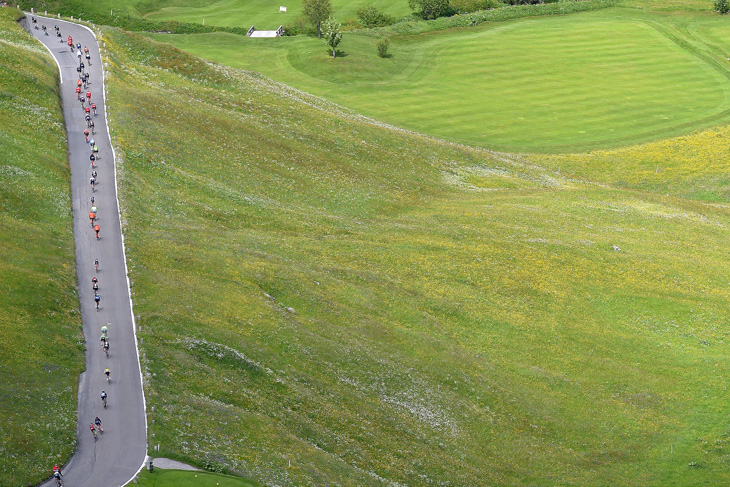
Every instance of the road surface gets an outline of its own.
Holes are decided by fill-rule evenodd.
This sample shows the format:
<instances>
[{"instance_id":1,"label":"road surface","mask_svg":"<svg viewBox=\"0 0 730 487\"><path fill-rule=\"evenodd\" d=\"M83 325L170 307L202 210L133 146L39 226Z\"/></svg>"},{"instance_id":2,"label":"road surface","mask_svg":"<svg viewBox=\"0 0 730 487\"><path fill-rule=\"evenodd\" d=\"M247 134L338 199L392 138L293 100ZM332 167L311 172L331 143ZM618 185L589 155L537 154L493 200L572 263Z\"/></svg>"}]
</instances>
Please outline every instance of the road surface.
<instances>
[{"instance_id":1,"label":"road surface","mask_svg":"<svg viewBox=\"0 0 730 487\"><path fill-rule=\"evenodd\" d=\"M86 342L86 370L80 377L78 403L77 450L63 470L64 487L119 486L129 482L144 463L146 455L146 423L141 378L126 270L116 193L114 161L106 125L102 69L98 44L92 32L78 24L36 16L39 29L35 29L28 13L27 25L31 33L50 49L60 68L62 102L68 140L78 283L83 326ZM97 174L95 188L91 187L90 149L83 132L87 127L84 110L76 94L79 60L74 46L73 52L66 43L69 35L81 45L82 61L90 75L90 83L83 93L91 92L91 102L97 105L97 115L90 115L94 123L95 133L89 135L99 148L100 160L95 162ZM109 327L110 354L107 359L100 345L101 326L108 323ZM89 217L92 195L96 201L100 239L96 238ZM97 416L102 420L104 433L95 441L89 427ZM98 277L100 309L96 311L92 283L93 276ZM104 409L100 396L102 389L108 393L108 407ZM105 366L111 370L111 383L107 384L104 374ZM90 50L90 67L85 57L84 46ZM59 27L62 37L56 37L54 25ZM94 259L100 262L99 272L95 272ZM43 485L56 485L52 480ZM48 35L40 28L46 26Z\"/></svg>"}]
</instances>

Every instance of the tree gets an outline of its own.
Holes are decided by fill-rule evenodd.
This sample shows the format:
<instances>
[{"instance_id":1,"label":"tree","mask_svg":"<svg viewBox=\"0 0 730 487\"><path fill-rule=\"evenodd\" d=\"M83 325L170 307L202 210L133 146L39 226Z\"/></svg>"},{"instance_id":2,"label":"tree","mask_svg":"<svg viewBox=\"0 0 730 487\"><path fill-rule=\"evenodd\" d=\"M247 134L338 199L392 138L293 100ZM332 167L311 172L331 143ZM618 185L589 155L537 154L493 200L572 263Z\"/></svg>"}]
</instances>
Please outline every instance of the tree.
<instances>
[{"instance_id":1,"label":"tree","mask_svg":"<svg viewBox=\"0 0 730 487\"><path fill-rule=\"evenodd\" d=\"M302 15L314 25L316 26L319 38L322 38L321 26L323 21L324 21L330 17L332 9L330 0L303 0L302 5Z\"/></svg>"},{"instance_id":2,"label":"tree","mask_svg":"<svg viewBox=\"0 0 730 487\"><path fill-rule=\"evenodd\" d=\"M721 14L727 14L730 10L730 2L727 0L715 0L715 10Z\"/></svg>"},{"instance_id":3,"label":"tree","mask_svg":"<svg viewBox=\"0 0 730 487\"><path fill-rule=\"evenodd\" d=\"M427 20L435 19L447 13L449 9L449 0L409 0L409 6L412 10L417 11L418 15Z\"/></svg>"},{"instance_id":4,"label":"tree","mask_svg":"<svg viewBox=\"0 0 730 487\"><path fill-rule=\"evenodd\" d=\"M334 17L330 17L322 23L322 32L323 36L322 40L332 49L333 58L336 58L336 48L342 40L341 26Z\"/></svg>"}]
</instances>

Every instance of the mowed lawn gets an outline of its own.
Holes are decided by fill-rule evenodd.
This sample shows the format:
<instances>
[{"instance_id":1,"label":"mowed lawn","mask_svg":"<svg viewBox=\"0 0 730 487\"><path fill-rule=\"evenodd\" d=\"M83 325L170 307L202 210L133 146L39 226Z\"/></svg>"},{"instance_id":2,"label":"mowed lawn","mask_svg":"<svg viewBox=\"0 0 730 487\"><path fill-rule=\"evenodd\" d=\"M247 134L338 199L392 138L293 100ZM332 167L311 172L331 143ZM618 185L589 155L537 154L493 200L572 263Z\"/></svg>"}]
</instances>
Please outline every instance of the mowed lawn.
<instances>
[{"instance_id":1,"label":"mowed lawn","mask_svg":"<svg viewBox=\"0 0 730 487\"><path fill-rule=\"evenodd\" d=\"M254 40L227 34L209 34L194 36L156 36L196 55L236 67L254 70L303 90L326 97L380 121L454 141L513 152L570 152L598 148L609 148L682 134L730 120L730 88L726 63L698 55L697 41L687 42L688 35L674 25L705 22L713 26L718 20L702 14L665 15L622 8L558 17L527 19L479 27L393 39L390 59L376 57L375 37L347 33L340 47L343 56L333 61L320 41L310 38Z\"/></svg>"},{"instance_id":2,"label":"mowed lawn","mask_svg":"<svg viewBox=\"0 0 730 487\"><path fill-rule=\"evenodd\" d=\"M302 0L282 0L277 3L265 0L224 0L201 2L196 2L194 6L188 2L174 1L166 2L159 9L144 14L145 19L158 21L165 20L172 20L195 23L202 23L204 18L206 24L230 27L249 27L254 24L257 29L274 29L283 24L293 23L302 11ZM411 11L406 0L393 1L383 0L332 0L332 6L333 14L342 21L349 19L355 19L360 8L370 5L376 6L382 11L397 18L409 15ZM288 8L286 13L279 13L280 5Z\"/></svg>"},{"instance_id":3,"label":"mowed lawn","mask_svg":"<svg viewBox=\"0 0 730 487\"><path fill-rule=\"evenodd\" d=\"M265 484L379 486L389 482L407 485L718 485L728 482L728 404L722 393L730 363L727 256L730 216L724 206L603 184L568 177L516 157L450 145L368 123L336 106L258 76L222 67L213 68L166 45L147 43L145 38L109 30L103 33L110 53L109 101L120 158L120 186L150 413L150 433L165 455L223 467Z\"/></svg>"}]
</instances>

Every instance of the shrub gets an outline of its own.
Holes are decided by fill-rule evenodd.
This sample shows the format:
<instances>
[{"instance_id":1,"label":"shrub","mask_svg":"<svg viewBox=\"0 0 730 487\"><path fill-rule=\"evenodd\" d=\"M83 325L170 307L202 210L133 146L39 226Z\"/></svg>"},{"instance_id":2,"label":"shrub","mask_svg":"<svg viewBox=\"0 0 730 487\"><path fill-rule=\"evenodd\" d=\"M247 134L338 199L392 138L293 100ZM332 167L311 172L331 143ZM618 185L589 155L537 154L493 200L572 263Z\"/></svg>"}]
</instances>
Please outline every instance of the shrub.
<instances>
[{"instance_id":1,"label":"shrub","mask_svg":"<svg viewBox=\"0 0 730 487\"><path fill-rule=\"evenodd\" d=\"M721 14L727 14L730 10L730 1L726 0L715 0L715 10Z\"/></svg>"},{"instance_id":2,"label":"shrub","mask_svg":"<svg viewBox=\"0 0 730 487\"><path fill-rule=\"evenodd\" d=\"M390 41L389 37L382 37L377 41L376 46L378 53L378 57L385 58L388 54L389 47L390 45Z\"/></svg>"},{"instance_id":3,"label":"shrub","mask_svg":"<svg viewBox=\"0 0 730 487\"><path fill-rule=\"evenodd\" d=\"M312 36L317 35L317 31L316 27L303 17L300 16L295 19L293 23L284 25L284 30L286 35L292 36L301 35L305 35Z\"/></svg>"},{"instance_id":4,"label":"shrub","mask_svg":"<svg viewBox=\"0 0 730 487\"><path fill-rule=\"evenodd\" d=\"M368 28L389 25L393 23L395 19L381 11L376 6L367 6L357 10L357 17L361 25Z\"/></svg>"},{"instance_id":5,"label":"shrub","mask_svg":"<svg viewBox=\"0 0 730 487\"><path fill-rule=\"evenodd\" d=\"M498 8L504 5L504 3L497 0L450 0L450 5L451 9L454 13L461 14L471 13L477 11Z\"/></svg>"},{"instance_id":6,"label":"shrub","mask_svg":"<svg viewBox=\"0 0 730 487\"><path fill-rule=\"evenodd\" d=\"M409 0L409 6L412 10L416 11L419 16L426 20L430 20L435 19L444 15L449 11L449 0Z\"/></svg>"}]
</instances>

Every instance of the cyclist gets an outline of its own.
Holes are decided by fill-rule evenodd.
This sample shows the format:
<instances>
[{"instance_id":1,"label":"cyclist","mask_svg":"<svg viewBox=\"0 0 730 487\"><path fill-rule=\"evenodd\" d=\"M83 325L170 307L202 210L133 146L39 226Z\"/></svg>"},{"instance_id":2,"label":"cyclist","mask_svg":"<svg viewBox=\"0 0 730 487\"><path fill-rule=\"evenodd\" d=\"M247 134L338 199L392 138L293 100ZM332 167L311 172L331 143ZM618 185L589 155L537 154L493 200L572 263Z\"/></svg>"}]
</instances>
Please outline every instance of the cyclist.
<instances>
[{"instance_id":1,"label":"cyclist","mask_svg":"<svg viewBox=\"0 0 730 487\"><path fill-rule=\"evenodd\" d=\"M103 430L101 421L99 417L97 416L94 421L94 424L101 434L102 433L104 432Z\"/></svg>"},{"instance_id":2,"label":"cyclist","mask_svg":"<svg viewBox=\"0 0 730 487\"><path fill-rule=\"evenodd\" d=\"M100 260L96 259L94 261L94 266L96 271L100 270L99 269L99 261ZM92 198L92 204L94 201L93 196Z\"/></svg>"},{"instance_id":3,"label":"cyclist","mask_svg":"<svg viewBox=\"0 0 730 487\"><path fill-rule=\"evenodd\" d=\"M87 46L84 46L84 51L85 53L89 53L89 50Z\"/></svg>"},{"instance_id":4,"label":"cyclist","mask_svg":"<svg viewBox=\"0 0 730 487\"><path fill-rule=\"evenodd\" d=\"M108 338L106 332L103 332L100 338L100 341L103 348L104 344L108 341Z\"/></svg>"},{"instance_id":5,"label":"cyclist","mask_svg":"<svg viewBox=\"0 0 730 487\"><path fill-rule=\"evenodd\" d=\"M96 306L96 309L98 312L100 304L100 299L101 299L99 294L95 292L94 298Z\"/></svg>"},{"instance_id":6,"label":"cyclist","mask_svg":"<svg viewBox=\"0 0 730 487\"><path fill-rule=\"evenodd\" d=\"M80 62L79 67L80 67L82 72L84 71L85 66L83 62Z\"/></svg>"},{"instance_id":7,"label":"cyclist","mask_svg":"<svg viewBox=\"0 0 730 487\"><path fill-rule=\"evenodd\" d=\"M91 128L91 119L90 115L86 115L85 118L86 123L88 128ZM92 135L94 133L92 129L91 131Z\"/></svg>"},{"instance_id":8,"label":"cyclist","mask_svg":"<svg viewBox=\"0 0 730 487\"><path fill-rule=\"evenodd\" d=\"M91 110L89 106L86 106L84 110L85 110L85 114L89 115Z\"/></svg>"},{"instance_id":9,"label":"cyclist","mask_svg":"<svg viewBox=\"0 0 730 487\"><path fill-rule=\"evenodd\" d=\"M91 175L95 178L97 178L97 173L95 169L93 169Z\"/></svg>"},{"instance_id":10,"label":"cyclist","mask_svg":"<svg viewBox=\"0 0 730 487\"><path fill-rule=\"evenodd\" d=\"M89 217L91 225L93 226L96 218L96 215L93 211L89 213Z\"/></svg>"},{"instance_id":11,"label":"cyclist","mask_svg":"<svg viewBox=\"0 0 730 487\"><path fill-rule=\"evenodd\" d=\"M97 437L98 438L96 430L94 423L90 423L90 429L96 441Z\"/></svg>"},{"instance_id":12,"label":"cyclist","mask_svg":"<svg viewBox=\"0 0 730 487\"><path fill-rule=\"evenodd\" d=\"M83 53L79 50L77 50L76 54L79 61L80 62L81 62L82 54Z\"/></svg>"},{"instance_id":13,"label":"cyclist","mask_svg":"<svg viewBox=\"0 0 730 487\"><path fill-rule=\"evenodd\" d=\"M44 33L44 35L48 36L49 34L48 35L47 27L44 25L42 25L42 29Z\"/></svg>"},{"instance_id":14,"label":"cyclist","mask_svg":"<svg viewBox=\"0 0 730 487\"><path fill-rule=\"evenodd\" d=\"M96 191L95 190L95 181L96 183L94 176L90 177L90 185L92 189L92 192Z\"/></svg>"},{"instance_id":15,"label":"cyclist","mask_svg":"<svg viewBox=\"0 0 730 487\"><path fill-rule=\"evenodd\" d=\"M95 145L95 141L93 137L88 141L88 142L91 148Z\"/></svg>"},{"instance_id":16,"label":"cyclist","mask_svg":"<svg viewBox=\"0 0 730 487\"><path fill-rule=\"evenodd\" d=\"M86 97L89 102L90 102L91 96L91 92L89 91L86 92Z\"/></svg>"},{"instance_id":17,"label":"cyclist","mask_svg":"<svg viewBox=\"0 0 730 487\"><path fill-rule=\"evenodd\" d=\"M89 133L88 129L85 129L83 133L84 133L85 137L85 140L88 144L89 140Z\"/></svg>"},{"instance_id":18,"label":"cyclist","mask_svg":"<svg viewBox=\"0 0 730 487\"><path fill-rule=\"evenodd\" d=\"M96 117L97 114L97 107L95 103L94 102L91 106L93 113Z\"/></svg>"},{"instance_id":19,"label":"cyclist","mask_svg":"<svg viewBox=\"0 0 730 487\"><path fill-rule=\"evenodd\" d=\"M110 324L109 322L107 325L103 325L101 328L101 330L103 334L107 334L108 332L108 327Z\"/></svg>"},{"instance_id":20,"label":"cyclist","mask_svg":"<svg viewBox=\"0 0 730 487\"><path fill-rule=\"evenodd\" d=\"M107 394L103 389L100 395L104 406L106 409L107 403Z\"/></svg>"},{"instance_id":21,"label":"cyclist","mask_svg":"<svg viewBox=\"0 0 730 487\"><path fill-rule=\"evenodd\" d=\"M96 159L96 157L94 153L92 152L90 155L90 159L91 167L94 167L94 163Z\"/></svg>"},{"instance_id":22,"label":"cyclist","mask_svg":"<svg viewBox=\"0 0 730 487\"><path fill-rule=\"evenodd\" d=\"M69 35L68 38L67 43L73 53L73 43L72 36Z\"/></svg>"},{"instance_id":23,"label":"cyclist","mask_svg":"<svg viewBox=\"0 0 730 487\"><path fill-rule=\"evenodd\" d=\"M92 150L93 152L96 156L96 160L98 160L100 159L98 146L95 145Z\"/></svg>"},{"instance_id":24,"label":"cyclist","mask_svg":"<svg viewBox=\"0 0 730 487\"><path fill-rule=\"evenodd\" d=\"M96 206L92 204L91 211L95 213L97 213L97 208Z\"/></svg>"},{"instance_id":25,"label":"cyclist","mask_svg":"<svg viewBox=\"0 0 730 487\"><path fill-rule=\"evenodd\" d=\"M110 343L109 345L109 340L107 339L103 346L103 349L108 358Z\"/></svg>"},{"instance_id":26,"label":"cyclist","mask_svg":"<svg viewBox=\"0 0 730 487\"><path fill-rule=\"evenodd\" d=\"M110 382L110 369L107 367L104 372L106 376L108 383Z\"/></svg>"},{"instance_id":27,"label":"cyclist","mask_svg":"<svg viewBox=\"0 0 730 487\"><path fill-rule=\"evenodd\" d=\"M92 285L92 288L96 294L99 288L98 282L94 282Z\"/></svg>"},{"instance_id":28,"label":"cyclist","mask_svg":"<svg viewBox=\"0 0 730 487\"><path fill-rule=\"evenodd\" d=\"M79 87L76 88L76 93L79 100L81 97L81 88Z\"/></svg>"},{"instance_id":29,"label":"cyclist","mask_svg":"<svg viewBox=\"0 0 730 487\"><path fill-rule=\"evenodd\" d=\"M54 471L54 472L53 476L56 481L56 483L57 487L63 487L62 476L59 469L58 471Z\"/></svg>"},{"instance_id":30,"label":"cyclist","mask_svg":"<svg viewBox=\"0 0 730 487\"><path fill-rule=\"evenodd\" d=\"M91 129L91 133L93 134L95 133L94 129L95 125L93 120L89 120L88 124L90 129Z\"/></svg>"},{"instance_id":31,"label":"cyclist","mask_svg":"<svg viewBox=\"0 0 730 487\"><path fill-rule=\"evenodd\" d=\"M91 66L90 57L91 57L89 52L87 51L85 55L85 57L89 66Z\"/></svg>"}]
</instances>

